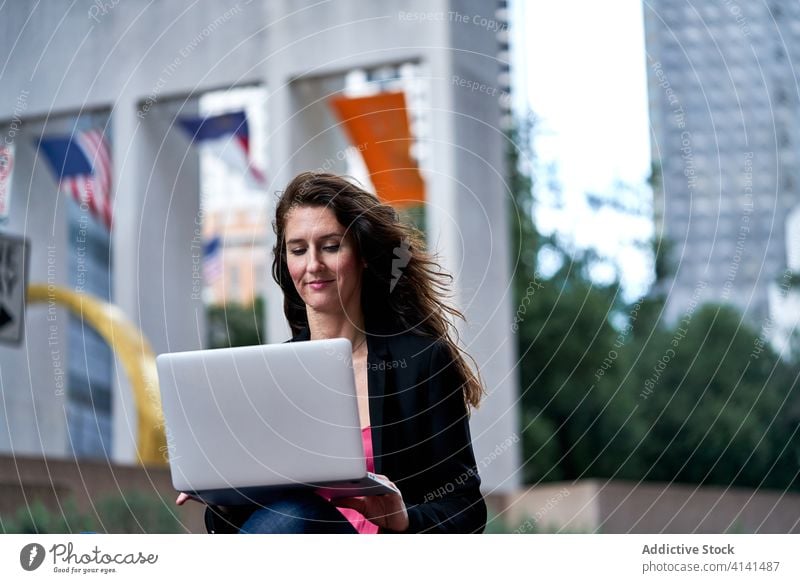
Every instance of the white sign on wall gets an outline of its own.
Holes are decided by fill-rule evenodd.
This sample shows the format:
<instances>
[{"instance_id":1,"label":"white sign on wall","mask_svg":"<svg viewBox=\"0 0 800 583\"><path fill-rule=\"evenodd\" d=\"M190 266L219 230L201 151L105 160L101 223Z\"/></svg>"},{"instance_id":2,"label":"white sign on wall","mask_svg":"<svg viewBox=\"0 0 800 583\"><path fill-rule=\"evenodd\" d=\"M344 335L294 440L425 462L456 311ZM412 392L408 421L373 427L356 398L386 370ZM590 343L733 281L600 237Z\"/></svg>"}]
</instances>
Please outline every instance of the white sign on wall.
<instances>
[{"instance_id":1,"label":"white sign on wall","mask_svg":"<svg viewBox=\"0 0 800 583\"><path fill-rule=\"evenodd\" d=\"M15 159L14 154L14 144L9 145L0 145L0 223L7 222L9 213L11 200L11 184Z\"/></svg>"}]
</instances>

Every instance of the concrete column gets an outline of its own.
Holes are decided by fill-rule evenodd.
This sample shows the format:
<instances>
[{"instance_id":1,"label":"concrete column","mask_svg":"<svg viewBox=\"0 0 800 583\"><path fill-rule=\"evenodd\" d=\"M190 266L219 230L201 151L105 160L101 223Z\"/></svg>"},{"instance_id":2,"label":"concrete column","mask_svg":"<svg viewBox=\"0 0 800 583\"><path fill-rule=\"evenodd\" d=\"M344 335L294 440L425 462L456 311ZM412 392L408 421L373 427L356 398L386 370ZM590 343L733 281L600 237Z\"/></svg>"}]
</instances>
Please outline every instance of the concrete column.
<instances>
[{"instance_id":1,"label":"concrete column","mask_svg":"<svg viewBox=\"0 0 800 583\"><path fill-rule=\"evenodd\" d=\"M328 97L342 90L345 81L341 75L301 79L294 82L277 74L270 77L278 89L270 96L270 158L274 164L275 187L269 189L281 191L296 174L309 169L343 174L346 170L346 163L343 153L348 146L348 142L331 113L327 103ZM270 342L280 342L289 337L290 332L283 313L283 294L270 276L271 292L268 303L268 338ZM269 241L270 254L275 241L271 223L274 218L277 197L272 197L270 210Z\"/></svg>"},{"instance_id":2,"label":"concrete column","mask_svg":"<svg viewBox=\"0 0 800 583\"><path fill-rule=\"evenodd\" d=\"M137 102L133 96L123 95L116 103L111 116L113 135L111 147L114 173L112 249L112 295L114 303L134 322L138 321L139 309L136 269L138 258L136 244L141 216L142 194L139 165L140 161L141 137L139 133L141 120L136 117ZM133 464L136 459L137 423L136 407L129 382L119 361L115 358L112 394L112 457L116 464Z\"/></svg>"},{"instance_id":3,"label":"concrete column","mask_svg":"<svg viewBox=\"0 0 800 583\"><path fill-rule=\"evenodd\" d=\"M159 104L138 117L135 102L129 99L120 101L114 113L114 161L117 180L114 235L114 301L142 331L156 353L199 349L204 346L206 333L204 308L194 272L202 260L201 213L199 202L199 162L196 150L172 123L180 102ZM135 460L136 428L136 411L128 383L118 366L114 406L114 456L117 463L131 463ZM180 110L183 115L195 115L196 105Z\"/></svg>"},{"instance_id":4,"label":"concrete column","mask_svg":"<svg viewBox=\"0 0 800 583\"><path fill-rule=\"evenodd\" d=\"M69 326L69 314L65 309L47 304L36 304L26 309L24 337L20 346L0 345L0 451L17 456L65 456L68 451L67 432L67 393ZM42 123L29 121L15 134L16 154L9 221L3 232L27 238L31 241L28 279L30 284L47 284L69 287L69 255L65 196L61 194L44 159L37 158L33 140L42 134ZM52 119L47 126L49 134L67 130L67 120ZM3 128L3 139L10 133Z\"/></svg>"}]
</instances>

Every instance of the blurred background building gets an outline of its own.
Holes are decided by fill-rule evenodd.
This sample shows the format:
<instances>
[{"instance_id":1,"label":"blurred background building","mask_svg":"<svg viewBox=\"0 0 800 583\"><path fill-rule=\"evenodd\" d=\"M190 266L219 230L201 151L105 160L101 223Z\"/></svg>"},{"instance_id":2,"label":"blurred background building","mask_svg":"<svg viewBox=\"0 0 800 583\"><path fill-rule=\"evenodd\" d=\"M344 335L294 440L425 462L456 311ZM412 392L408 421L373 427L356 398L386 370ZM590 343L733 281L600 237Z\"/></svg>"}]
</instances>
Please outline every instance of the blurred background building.
<instances>
[{"instance_id":1,"label":"blurred background building","mask_svg":"<svg viewBox=\"0 0 800 583\"><path fill-rule=\"evenodd\" d=\"M667 318L674 321L682 315L704 281L707 285L700 297L712 301L731 302L741 309L752 324L762 327L770 316L771 333L782 331L780 344L797 317L780 302L785 294L780 293L787 271L799 271L797 218L800 213L800 178L798 174L800 107L795 81L796 64L800 58L800 5L793 2L687 2L683 0L662 0L644 4L653 163L656 231L669 243L668 256L675 266L675 278L664 282L662 291L668 294Z\"/></svg>"}]
</instances>

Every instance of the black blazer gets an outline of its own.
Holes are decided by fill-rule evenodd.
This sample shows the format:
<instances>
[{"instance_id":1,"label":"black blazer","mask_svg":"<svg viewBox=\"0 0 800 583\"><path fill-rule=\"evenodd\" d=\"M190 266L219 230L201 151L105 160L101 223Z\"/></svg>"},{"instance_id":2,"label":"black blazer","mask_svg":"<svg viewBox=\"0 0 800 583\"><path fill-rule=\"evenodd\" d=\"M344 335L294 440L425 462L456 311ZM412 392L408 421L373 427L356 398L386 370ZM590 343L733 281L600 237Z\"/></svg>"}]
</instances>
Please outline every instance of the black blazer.
<instances>
[{"instance_id":1,"label":"black blazer","mask_svg":"<svg viewBox=\"0 0 800 583\"><path fill-rule=\"evenodd\" d=\"M486 506L480 491L480 483L471 442L467 411L461 387L447 345L442 341L405 332L393 335L367 334L369 411L376 473L384 474L396 484L401 492L408 511L410 533L480 533L485 529L487 514ZM309 340L309 329L304 329L289 341Z\"/></svg>"}]
</instances>

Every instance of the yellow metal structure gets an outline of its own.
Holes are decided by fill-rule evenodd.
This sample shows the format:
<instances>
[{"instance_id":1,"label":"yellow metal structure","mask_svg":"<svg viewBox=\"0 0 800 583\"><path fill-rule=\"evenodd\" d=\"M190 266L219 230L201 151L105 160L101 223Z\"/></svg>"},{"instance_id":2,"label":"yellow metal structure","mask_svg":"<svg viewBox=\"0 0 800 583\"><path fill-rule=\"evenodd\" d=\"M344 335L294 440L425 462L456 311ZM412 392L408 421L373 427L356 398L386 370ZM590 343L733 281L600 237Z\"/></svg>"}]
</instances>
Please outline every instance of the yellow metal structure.
<instances>
[{"instance_id":1,"label":"yellow metal structure","mask_svg":"<svg viewBox=\"0 0 800 583\"><path fill-rule=\"evenodd\" d=\"M27 299L28 304L51 302L64 307L90 325L108 344L121 363L132 388L137 410L137 427L138 431L137 452L141 465L164 465L167 460L167 451L163 417L155 363L155 355L139 329L129 322L119 308L89 295L53 285L36 284L28 286Z\"/></svg>"}]
</instances>

